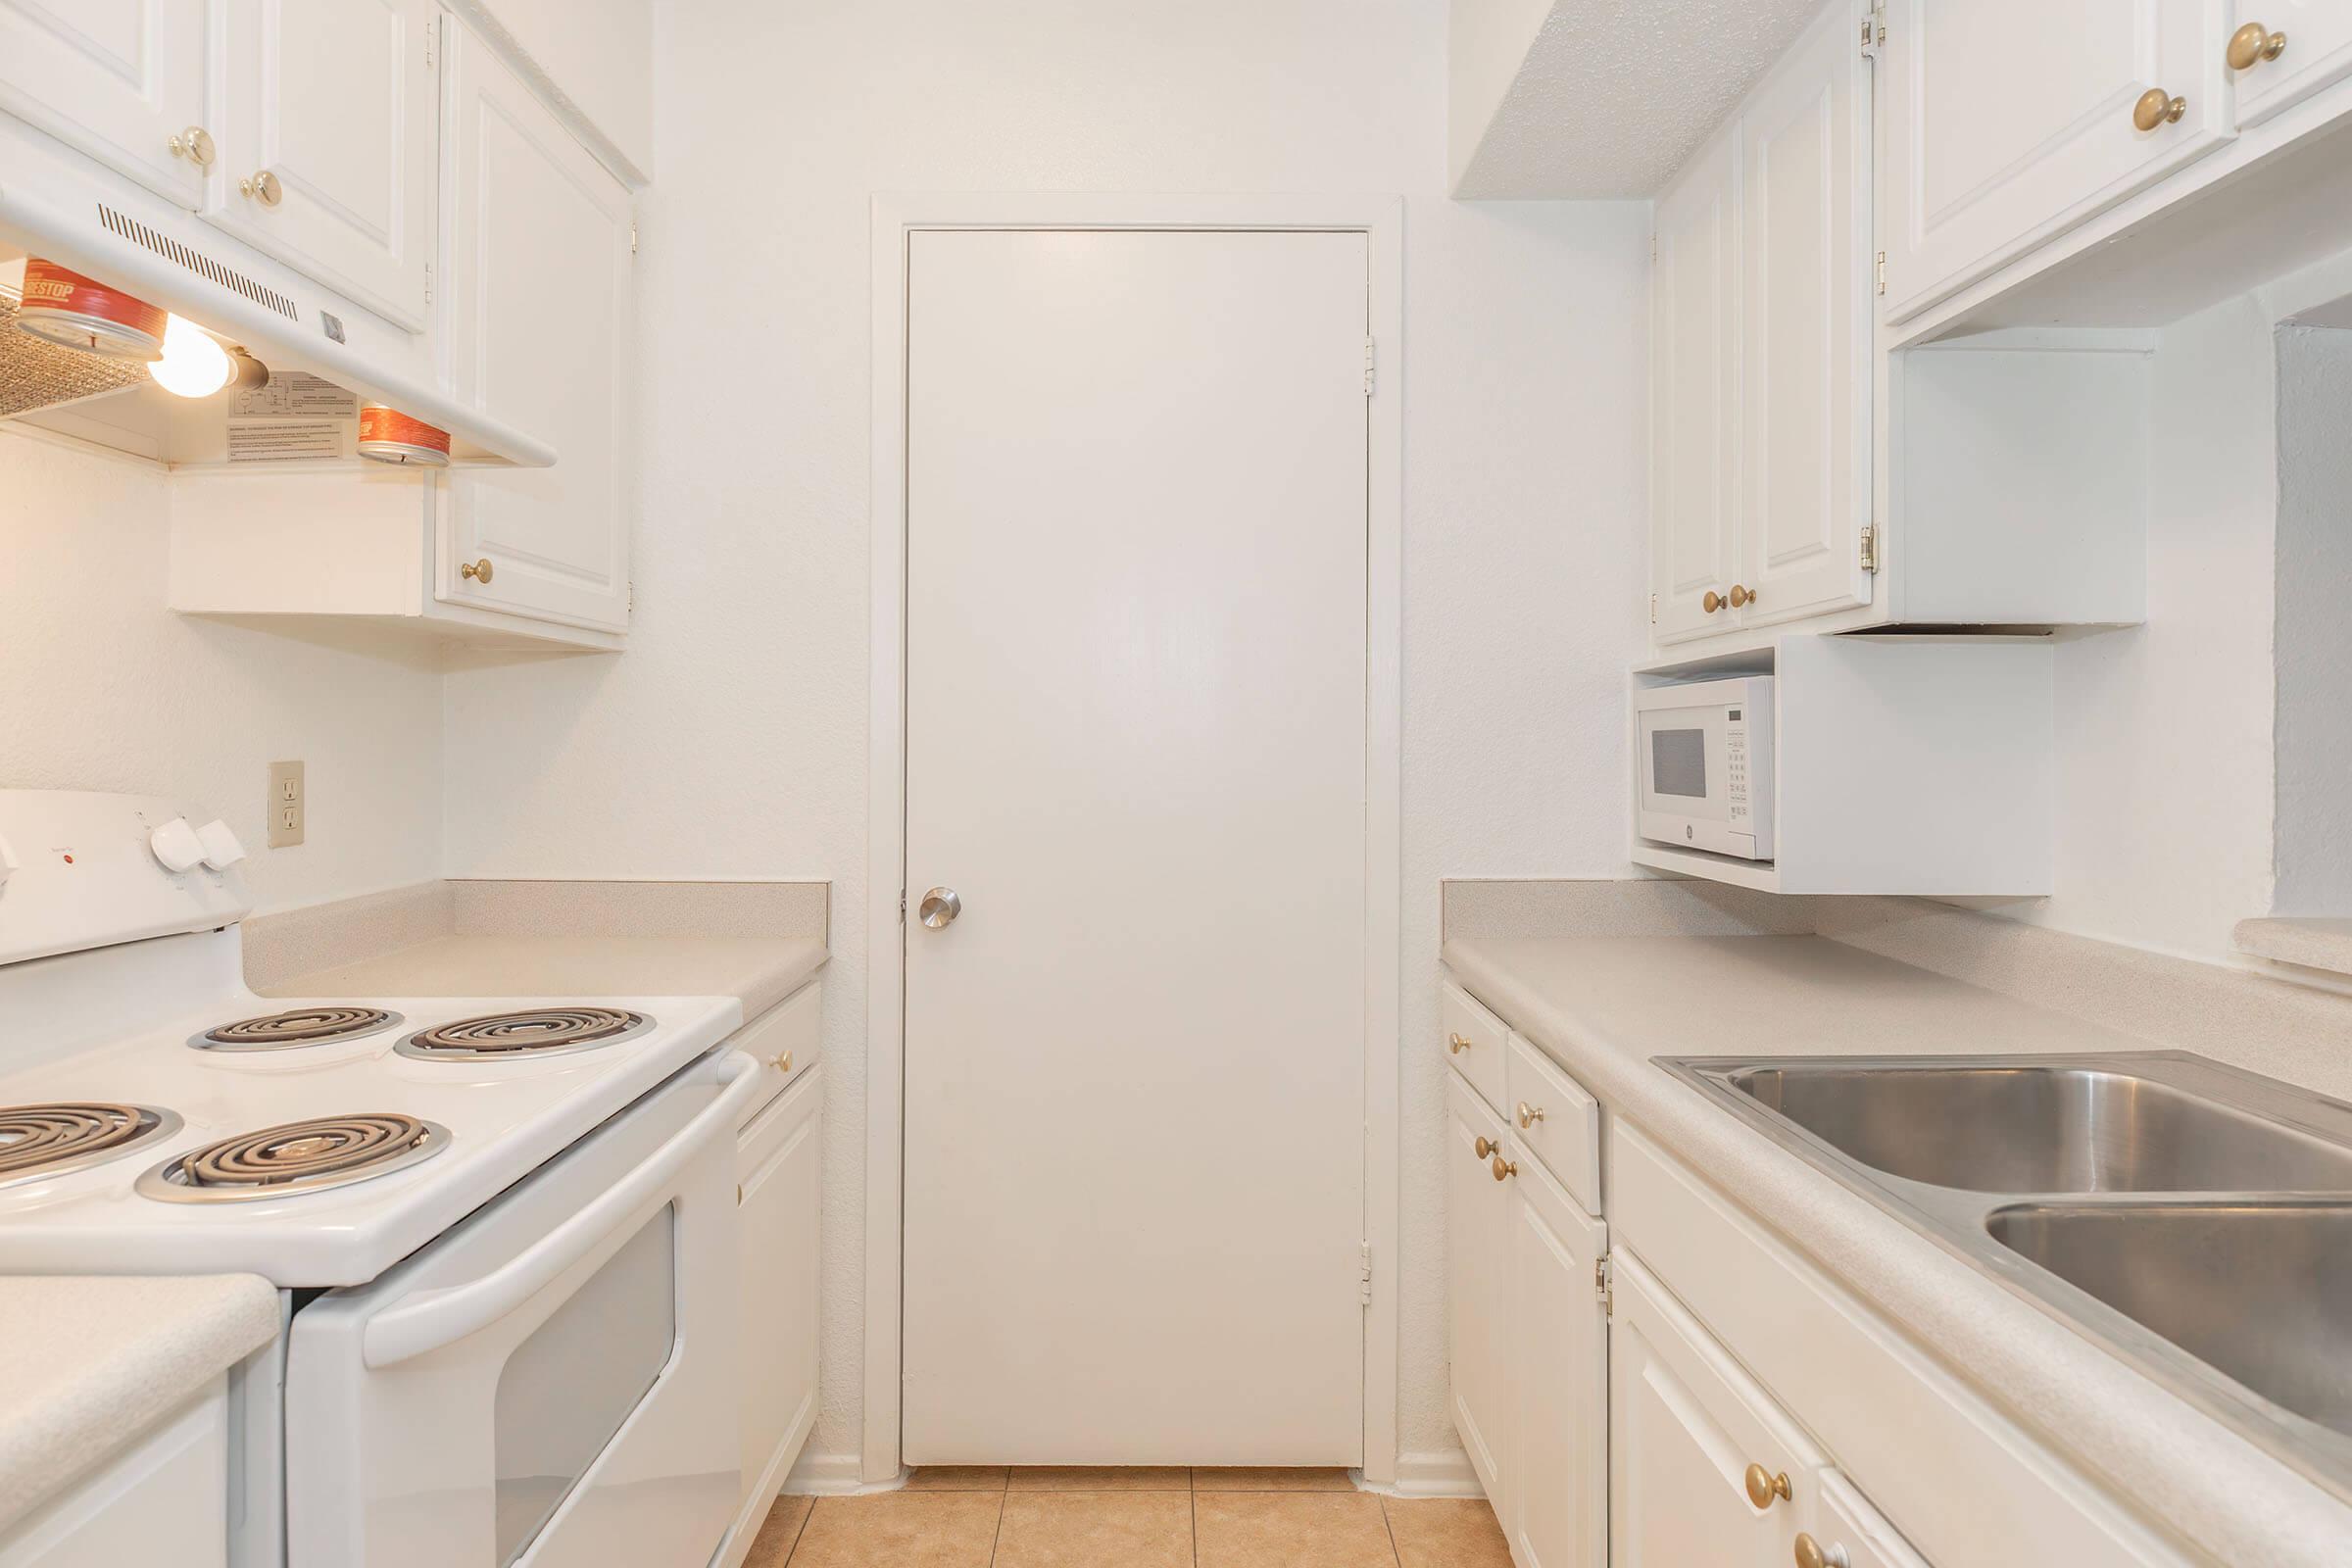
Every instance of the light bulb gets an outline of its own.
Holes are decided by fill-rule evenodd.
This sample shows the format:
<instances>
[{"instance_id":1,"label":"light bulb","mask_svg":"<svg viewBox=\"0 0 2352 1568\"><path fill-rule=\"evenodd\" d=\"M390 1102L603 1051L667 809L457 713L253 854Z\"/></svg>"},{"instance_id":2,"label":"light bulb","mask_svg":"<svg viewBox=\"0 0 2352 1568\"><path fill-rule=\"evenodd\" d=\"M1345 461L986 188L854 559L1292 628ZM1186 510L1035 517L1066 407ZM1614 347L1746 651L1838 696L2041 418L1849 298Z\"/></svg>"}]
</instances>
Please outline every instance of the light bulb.
<instances>
[{"instance_id":1,"label":"light bulb","mask_svg":"<svg viewBox=\"0 0 2352 1568\"><path fill-rule=\"evenodd\" d=\"M204 398L220 390L230 380L232 369L228 354L217 340L194 323L172 314L169 319L163 342L163 358L146 366L150 376L167 391L184 398Z\"/></svg>"}]
</instances>

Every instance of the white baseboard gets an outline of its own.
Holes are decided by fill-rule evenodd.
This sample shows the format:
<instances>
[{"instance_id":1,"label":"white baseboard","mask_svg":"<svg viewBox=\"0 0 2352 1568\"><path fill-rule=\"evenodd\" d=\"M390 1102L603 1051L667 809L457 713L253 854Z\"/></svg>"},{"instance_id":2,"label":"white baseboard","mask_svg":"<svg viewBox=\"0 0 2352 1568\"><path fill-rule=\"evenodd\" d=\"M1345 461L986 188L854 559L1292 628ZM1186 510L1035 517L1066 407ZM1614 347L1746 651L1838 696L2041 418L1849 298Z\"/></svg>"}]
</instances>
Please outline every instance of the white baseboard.
<instances>
[{"instance_id":1,"label":"white baseboard","mask_svg":"<svg viewBox=\"0 0 2352 1568\"><path fill-rule=\"evenodd\" d=\"M799 1495L843 1495L895 1491L905 1486L905 1472L887 1482L868 1484L860 1479L861 1457L857 1451L828 1455L806 1450L783 1482L781 1493Z\"/></svg>"},{"instance_id":2,"label":"white baseboard","mask_svg":"<svg viewBox=\"0 0 2352 1568\"><path fill-rule=\"evenodd\" d=\"M1368 1488L1403 1497L1481 1497L1485 1495L1466 1451L1455 1449L1442 1451L1398 1454L1396 1479L1392 1487Z\"/></svg>"}]
</instances>

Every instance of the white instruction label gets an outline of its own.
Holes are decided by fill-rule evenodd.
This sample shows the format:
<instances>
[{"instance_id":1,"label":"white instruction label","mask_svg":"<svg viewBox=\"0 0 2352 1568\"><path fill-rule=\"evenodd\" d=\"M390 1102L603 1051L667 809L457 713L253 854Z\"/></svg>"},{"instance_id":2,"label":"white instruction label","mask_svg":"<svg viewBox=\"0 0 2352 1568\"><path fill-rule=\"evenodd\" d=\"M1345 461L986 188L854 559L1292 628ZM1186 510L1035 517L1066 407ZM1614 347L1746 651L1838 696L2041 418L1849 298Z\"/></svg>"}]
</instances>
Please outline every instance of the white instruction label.
<instances>
[{"instance_id":1,"label":"white instruction label","mask_svg":"<svg viewBox=\"0 0 2352 1568\"><path fill-rule=\"evenodd\" d=\"M273 375L265 386L234 392L230 411L233 416L255 416L357 419L359 400L354 393L323 379L300 371Z\"/></svg>"},{"instance_id":2,"label":"white instruction label","mask_svg":"<svg viewBox=\"0 0 2352 1568\"><path fill-rule=\"evenodd\" d=\"M231 418L227 425L227 458L230 463L270 462L340 458L343 453L343 423L334 420L260 419Z\"/></svg>"}]
</instances>

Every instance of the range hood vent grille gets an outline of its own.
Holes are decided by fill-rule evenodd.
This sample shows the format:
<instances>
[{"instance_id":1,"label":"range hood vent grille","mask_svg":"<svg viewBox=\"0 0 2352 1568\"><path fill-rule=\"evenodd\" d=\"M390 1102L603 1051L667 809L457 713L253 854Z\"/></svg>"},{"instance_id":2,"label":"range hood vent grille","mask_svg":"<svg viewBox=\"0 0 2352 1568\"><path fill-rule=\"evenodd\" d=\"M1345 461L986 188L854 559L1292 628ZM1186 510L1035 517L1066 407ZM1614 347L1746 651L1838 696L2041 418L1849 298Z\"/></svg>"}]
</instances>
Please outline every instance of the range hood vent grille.
<instances>
[{"instance_id":1,"label":"range hood vent grille","mask_svg":"<svg viewBox=\"0 0 2352 1568\"><path fill-rule=\"evenodd\" d=\"M101 224L116 235L136 244L222 287L231 289L249 300L295 321L301 319L293 301L192 249L155 231L101 202L96 206Z\"/></svg>"},{"instance_id":2,"label":"range hood vent grille","mask_svg":"<svg viewBox=\"0 0 2352 1568\"><path fill-rule=\"evenodd\" d=\"M0 288L0 419L80 401L147 383L146 367L140 362L109 358L53 344L17 328L19 299L12 291Z\"/></svg>"}]
</instances>

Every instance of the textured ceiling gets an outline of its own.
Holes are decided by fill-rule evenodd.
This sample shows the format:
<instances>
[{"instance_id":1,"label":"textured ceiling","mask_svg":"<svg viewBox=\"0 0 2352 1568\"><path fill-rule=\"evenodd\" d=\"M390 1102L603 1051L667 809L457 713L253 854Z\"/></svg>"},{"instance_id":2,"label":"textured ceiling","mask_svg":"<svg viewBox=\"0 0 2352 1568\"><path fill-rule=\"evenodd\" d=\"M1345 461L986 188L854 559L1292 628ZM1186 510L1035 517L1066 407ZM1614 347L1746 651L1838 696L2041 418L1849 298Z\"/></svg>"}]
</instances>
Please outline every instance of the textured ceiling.
<instances>
[{"instance_id":1,"label":"textured ceiling","mask_svg":"<svg viewBox=\"0 0 2352 1568\"><path fill-rule=\"evenodd\" d=\"M1454 194L1464 198L1638 198L1652 195L1819 11L1821 0L1556 0L1460 177Z\"/></svg>"}]
</instances>

